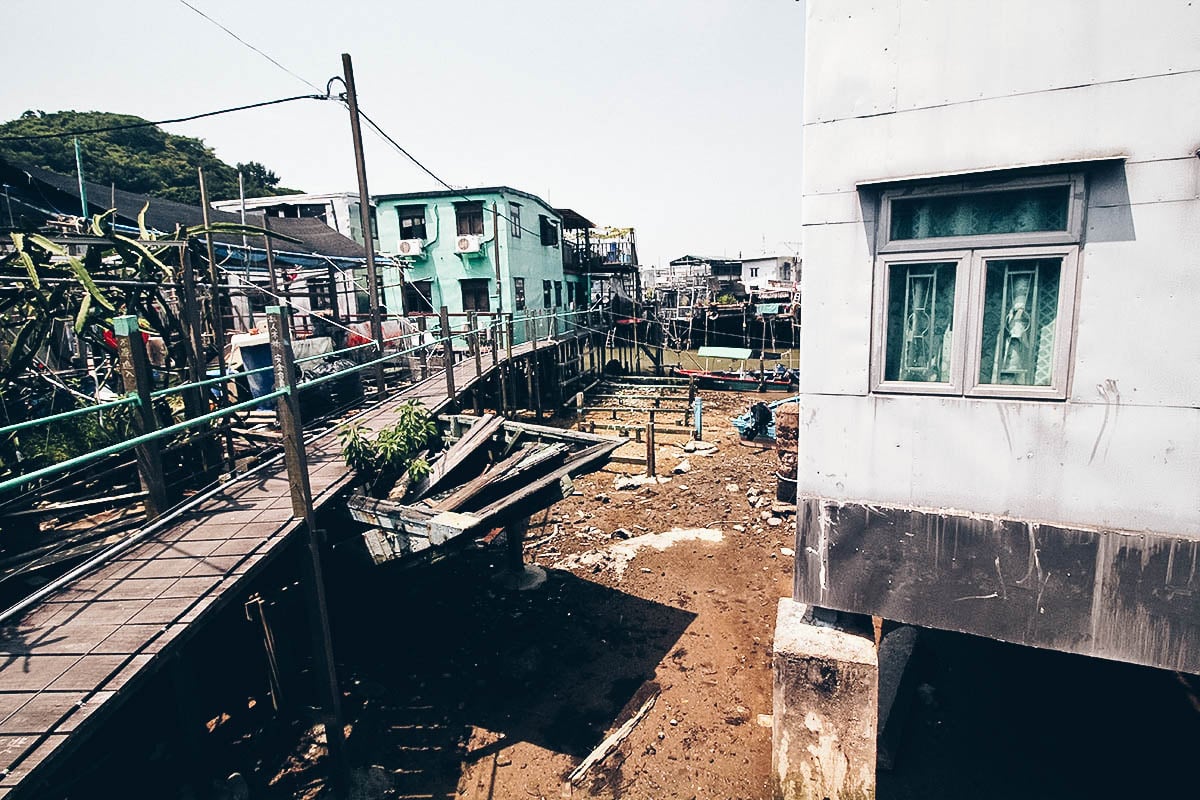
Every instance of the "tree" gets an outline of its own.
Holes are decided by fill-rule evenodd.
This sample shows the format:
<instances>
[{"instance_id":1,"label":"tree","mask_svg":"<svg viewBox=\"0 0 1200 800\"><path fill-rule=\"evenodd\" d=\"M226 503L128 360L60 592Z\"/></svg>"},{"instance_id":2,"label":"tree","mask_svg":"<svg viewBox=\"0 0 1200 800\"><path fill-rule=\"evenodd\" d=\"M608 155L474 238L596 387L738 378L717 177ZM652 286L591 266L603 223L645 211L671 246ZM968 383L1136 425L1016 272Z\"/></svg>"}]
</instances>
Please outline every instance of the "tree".
<instances>
[{"instance_id":1,"label":"tree","mask_svg":"<svg viewBox=\"0 0 1200 800\"><path fill-rule=\"evenodd\" d=\"M204 167L210 200L238 198L237 172L241 168L247 196L288 194L299 190L279 186L280 178L263 164L253 161L232 166L219 159L201 139L170 134L155 126L78 135L86 180L103 185L113 183L125 190L195 205L200 203L197 168ZM50 138L3 141L2 137L59 133L145 123L141 117L104 112L84 112L66 111L51 113L30 110L23 113L20 118L0 124L0 157L17 165L41 167L63 174L75 174L74 136Z\"/></svg>"}]
</instances>

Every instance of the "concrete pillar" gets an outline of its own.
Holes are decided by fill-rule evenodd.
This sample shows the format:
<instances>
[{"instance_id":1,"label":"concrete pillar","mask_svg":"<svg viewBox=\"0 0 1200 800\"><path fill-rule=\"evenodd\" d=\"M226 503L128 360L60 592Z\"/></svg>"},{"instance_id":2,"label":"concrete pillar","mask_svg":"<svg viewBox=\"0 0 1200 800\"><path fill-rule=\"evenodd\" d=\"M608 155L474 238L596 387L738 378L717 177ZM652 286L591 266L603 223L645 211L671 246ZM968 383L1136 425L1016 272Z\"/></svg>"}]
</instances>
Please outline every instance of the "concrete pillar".
<instances>
[{"instance_id":1,"label":"concrete pillar","mask_svg":"<svg viewBox=\"0 0 1200 800\"><path fill-rule=\"evenodd\" d=\"M804 622L806 606L785 597L779 601L773 659L773 777L775 796L784 800L868 800L875 797L876 735L878 707L878 660L872 636Z\"/></svg>"}]
</instances>

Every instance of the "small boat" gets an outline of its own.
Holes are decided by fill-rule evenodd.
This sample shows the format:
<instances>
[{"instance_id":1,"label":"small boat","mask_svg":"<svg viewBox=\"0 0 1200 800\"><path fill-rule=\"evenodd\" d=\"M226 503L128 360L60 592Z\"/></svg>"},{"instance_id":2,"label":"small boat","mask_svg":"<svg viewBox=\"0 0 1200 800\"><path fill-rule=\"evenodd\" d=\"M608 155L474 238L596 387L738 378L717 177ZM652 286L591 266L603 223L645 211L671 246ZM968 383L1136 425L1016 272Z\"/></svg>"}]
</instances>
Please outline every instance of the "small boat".
<instances>
[{"instance_id":1,"label":"small boat","mask_svg":"<svg viewBox=\"0 0 1200 800\"><path fill-rule=\"evenodd\" d=\"M718 371L681 369L675 366L672 371L675 376L695 379L698 388L737 391L755 391L788 392L794 387L794 380L789 374L770 371L760 372L755 370Z\"/></svg>"},{"instance_id":2,"label":"small boat","mask_svg":"<svg viewBox=\"0 0 1200 800\"><path fill-rule=\"evenodd\" d=\"M702 358L719 358L743 361L742 369L733 370L684 369L678 366L672 367L672 374L679 377L694 378L699 389L719 389L735 391L789 391L798 386L798 375L781 363L771 370L745 369L745 361L757 357L761 361L769 357L767 353L745 348L713 347L701 347L697 354ZM772 359L778 359L780 354L770 353Z\"/></svg>"}]
</instances>

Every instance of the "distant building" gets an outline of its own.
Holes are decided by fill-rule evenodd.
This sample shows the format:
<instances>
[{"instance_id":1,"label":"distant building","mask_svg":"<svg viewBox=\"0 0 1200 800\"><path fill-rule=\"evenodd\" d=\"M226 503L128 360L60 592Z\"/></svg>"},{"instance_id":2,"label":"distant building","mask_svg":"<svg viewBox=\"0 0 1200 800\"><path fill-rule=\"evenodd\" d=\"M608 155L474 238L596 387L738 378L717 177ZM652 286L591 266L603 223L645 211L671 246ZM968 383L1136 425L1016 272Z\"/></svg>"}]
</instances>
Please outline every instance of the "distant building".
<instances>
[{"instance_id":1,"label":"distant building","mask_svg":"<svg viewBox=\"0 0 1200 800\"><path fill-rule=\"evenodd\" d=\"M275 218L308 218L317 219L344 236L361 244L366 244L362 232L360 204L358 193L336 193L294 194L218 201L210 203L213 208L237 215L242 209ZM378 244L378 232L374 217L375 211L373 206L371 210L372 239Z\"/></svg>"},{"instance_id":2,"label":"distant building","mask_svg":"<svg viewBox=\"0 0 1200 800\"><path fill-rule=\"evenodd\" d=\"M538 197L504 186L445 191L376 195L380 252L393 256L404 268L389 268L384 274L385 302L390 312L402 309L406 315L436 313L443 305L452 313L513 313L517 320L529 315L581 307L587 301L589 288L586 274L564 271L561 214ZM520 323L515 327L516 340L523 340L524 330Z\"/></svg>"},{"instance_id":3,"label":"distant building","mask_svg":"<svg viewBox=\"0 0 1200 800\"><path fill-rule=\"evenodd\" d=\"M1184 3L1130 4L1113 0L1043 4L809 0L806 29L802 204L805 314L800 363L799 516L795 595L803 603L1059 650L1200 674L1200 340L1195 326L1200 297L1196 255L1200 222L1197 152L1200 98L1200 6Z\"/></svg>"},{"instance_id":4,"label":"distant building","mask_svg":"<svg viewBox=\"0 0 1200 800\"><path fill-rule=\"evenodd\" d=\"M693 302L716 298L724 294L743 300L747 294L741 260L691 255L685 255L670 261L665 276L661 271L656 277L656 287L663 289L689 290L694 293L699 289L706 291L709 297L696 297Z\"/></svg>"},{"instance_id":5,"label":"distant building","mask_svg":"<svg viewBox=\"0 0 1200 800\"><path fill-rule=\"evenodd\" d=\"M742 281L750 295L757 296L764 293L779 294L789 294L795 289L800 277L800 258L792 256L766 255L741 259L742 271Z\"/></svg>"}]
</instances>

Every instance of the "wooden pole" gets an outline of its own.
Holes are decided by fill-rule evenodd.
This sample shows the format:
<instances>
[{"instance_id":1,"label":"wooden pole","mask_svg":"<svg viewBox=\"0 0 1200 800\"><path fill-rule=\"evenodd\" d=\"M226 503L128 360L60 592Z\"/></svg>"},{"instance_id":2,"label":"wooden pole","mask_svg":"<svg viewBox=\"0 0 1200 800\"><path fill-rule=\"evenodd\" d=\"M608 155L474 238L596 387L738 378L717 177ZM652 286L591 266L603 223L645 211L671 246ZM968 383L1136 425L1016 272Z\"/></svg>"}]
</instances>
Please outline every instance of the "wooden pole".
<instances>
[{"instance_id":1,"label":"wooden pole","mask_svg":"<svg viewBox=\"0 0 1200 800\"><path fill-rule=\"evenodd\" d=\"M576 406L577 426L577 430L584 431L585 427L584 417L585 397L583 392L577 392L575 398Z\"/></svg>"},{"instance_id":2,"label":"wooden pole","mask_svg":"<svg viewBox=\"0 0 1200 800\"><path fill-rule=\"evenodd\" d=\"M316 527L302 429L289 324L285 308L277 305L266 308L276 386L290 390L277 400L277 412L282 436L294 517L303 519L306 533L308 558L303 560L306 573L304 580L320 696L323 702L323 720L333 777L339 795L348 790L349 772L346 757L340 690L336 671L322 569L319 534Z\"/></svg>"},{"instance_id":3,"label":"wooden pole","mask_svg":"<svg viewBox=\"0 0 1200 800\"><path fill-rule=\"evenodd\" d=\"M646 428L646 453L647 475L651 477L656 477L655 428L655 413L652 409L649 413L649 423Z\"/></svg>"},{"instance_id":4,"label":"wooden pole","mask_svg":"<svg viewBox=\"0 0 1200 800\"><path fill-rule=\"evenodd\" d=\"M138 404L132 417L135 435L140 435L157 430L158 426L151 399L152 386L149 365L143 340L136 315L114 317L113 324L118 346L118 353L121 377L126 393L137 393ZM159 444L156 440L139 446L135 450L140 483L147 496L145 501L147 518L151 520L161 515L169 506L165 484Z\"/></svg>"},{"instance_id":5,"label":"wooden pole","mask_svg":"<svg viewBox=\"0 0 1200 800\"><path fill-rule=\"evenodd\" d=\"M198 383L206 378L204 350L199 308L195 287L195 280L190 259L181 250L181 291L182 309L192 354L188 369L188 375L191 382ZM209 411L209 405L205 400L205 391L200 386L183 390L182 396L188 417L201 416ZM214 442L206 438L199 445L203 472L208 473L212 467ZM226 472L233 473L232 445L229 441L225 461ZM203 429L209 429L210 425L204 424Z\"/></svg>"},{"instance_id":6,"label":"wooden pole","mask_svg":"<svg viewBox=\"0 0 1200 800\"><path fill-rule=\"evenodd\" d=\"M347 94L346 98L349 109L359 191L360 219L367 269L371 334L377 345L378 357L382 357L384 348L380 307L379 286L371 224L371 210L361 133L361 126L351 56L343 52L342 59ZM375 365L375 377L379 396L386 394L384 364L380 362Z\"/></svg>"},{"instance_id":7,"label":"wooden pole","mask_svg":"<svg viewBox=\"0 0 1200 800\"><path fill-rule=\"evenodd\" d=\"M220 276L214 250L213 237L210 228L210 214L203 168L198 168L199 185L201 196L203 222L206 230L205 235L206 253L209 264L209 277L212 295L211 305L212 311L212 327L217 357L218 368L223 376L227 373L224 351L225 339L223 308L221 300L223 283ZM222 396L228 401L226 384L222 384Z\"/></svg>"},{"instance_id":8,"label":"wooden pole","mask_svg":"<svg viewBox=\"0 0 1200 800\"><path fill-rule=\"evenodd\" d=\"M439 313L443 348L443 364L445 368L445 377L448 402L453 403L456 395L454 376L454 358L452 337L449 323L448 310L447 306L441 306Z\"/></svg>"},{"instance_id":9,"label":"wooden pole","mask_svg":"<svg viewBox=\"0 0 1200 800\"><path fill-rule=\"evenodd\" d=\"M417 317L417 322L418 334L421 347L419 351L420 367L420 379L425 380L428 376L428 348L425 347L425 337L424 335L427 330L427 318L423 315Z\"/></svg>"}]
</instances>

